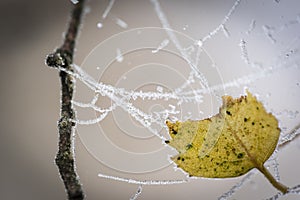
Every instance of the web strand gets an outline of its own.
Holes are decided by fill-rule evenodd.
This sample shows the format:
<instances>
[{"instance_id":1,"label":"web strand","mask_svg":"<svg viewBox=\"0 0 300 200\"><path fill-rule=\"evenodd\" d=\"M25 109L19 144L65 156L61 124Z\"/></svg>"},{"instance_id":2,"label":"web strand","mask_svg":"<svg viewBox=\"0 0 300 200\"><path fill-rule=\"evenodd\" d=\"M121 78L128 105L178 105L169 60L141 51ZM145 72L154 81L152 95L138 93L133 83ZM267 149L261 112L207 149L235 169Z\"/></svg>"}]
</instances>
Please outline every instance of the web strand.
<instances>
[{"instance_id":1,"label":"web strand","mask_svg":"<svg viewBox=\"0 0 300 200\"><path fill-rule=\"evenodd\" d=\"M100 173L99 172L98 177L108 179L117 181L124 182L131 184L142 185L166 185L181 184L186 183L189 181L187 180L149 180L139 181L139 180L123 178L114 176L106 175Z\"/></svg>"}]
</instances>

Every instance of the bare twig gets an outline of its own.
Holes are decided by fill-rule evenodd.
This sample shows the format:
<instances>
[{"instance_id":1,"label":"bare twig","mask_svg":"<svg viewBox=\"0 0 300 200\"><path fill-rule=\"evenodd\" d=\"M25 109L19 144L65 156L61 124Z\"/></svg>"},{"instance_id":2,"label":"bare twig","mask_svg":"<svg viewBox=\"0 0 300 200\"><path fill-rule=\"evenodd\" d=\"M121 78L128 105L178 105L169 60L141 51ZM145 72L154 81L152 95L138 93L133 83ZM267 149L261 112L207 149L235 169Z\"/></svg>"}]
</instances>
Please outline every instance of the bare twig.
<instances>
[{"instance_id":1,"label":"bare twig","mask_svg":"<svg viewBox=\"0 0 300 200\"><path fill-rule=\"evenodd\" d=\"M79 178L75 170L73 142L73 127L76 124L71 120L75 118L74 111L72 107L72 101L74 85L73 84L73 78L68 74L63 71L59 72L61 83L61 114L60 119L58 123L59 135L59 149L57 153L55 161L64 184L68 195L68 199L73 200L80 200L84 199L84 194L80 183ZM47 56L46 62L48 66L53 67L60 68L64 68L68 70L72 70L71 64L73 63L73 59L75 43L78 32L79 27L81 22L84 0L82 0L75 5L72 4L73 8L67 32L66 32L62 46L56 50L56 52Z\"/></svg>"}]
</instances>

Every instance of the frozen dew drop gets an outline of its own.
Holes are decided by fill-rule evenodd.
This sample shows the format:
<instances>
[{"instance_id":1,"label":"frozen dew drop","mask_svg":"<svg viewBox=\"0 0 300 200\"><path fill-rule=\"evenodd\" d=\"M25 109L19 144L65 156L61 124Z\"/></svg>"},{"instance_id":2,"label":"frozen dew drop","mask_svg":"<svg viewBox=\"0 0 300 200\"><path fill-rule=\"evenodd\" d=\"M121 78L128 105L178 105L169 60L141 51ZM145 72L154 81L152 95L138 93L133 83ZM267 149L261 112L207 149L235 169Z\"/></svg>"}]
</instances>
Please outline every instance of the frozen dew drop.
<instances>
[{"instance_id":1,"label":"frozen dew drop","mask_svg":"<svg viewBox=\"0 0 300 200\"><path fill-rule=\"evenodd\" d=\"M97 22L97 28L101 29L103 26L103 24L99 22L98 24Z\"/></svg>"},{"instance_id":2,"label":"frozen dew drop","mask_svg":"<svg viewBox=\"0 0 300 200\"><path fill-rule=\"evenodd\" d=\"M203 46L203 44L202 40L199 40L197 43L198 46L201 47Z\"/></svg>"}]
</instances>

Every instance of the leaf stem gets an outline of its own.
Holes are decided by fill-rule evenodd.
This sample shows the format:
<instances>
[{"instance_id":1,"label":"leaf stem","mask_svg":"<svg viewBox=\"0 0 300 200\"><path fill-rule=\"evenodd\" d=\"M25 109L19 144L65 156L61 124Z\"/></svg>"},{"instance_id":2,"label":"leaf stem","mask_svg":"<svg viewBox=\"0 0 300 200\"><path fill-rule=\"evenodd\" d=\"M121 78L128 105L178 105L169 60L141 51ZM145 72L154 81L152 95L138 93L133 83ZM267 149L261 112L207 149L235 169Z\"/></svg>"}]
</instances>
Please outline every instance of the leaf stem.
<instances>
[{"instance_id":1,"label":"leaf stem","mask_svg":"<svg viewBox=\"0 0 300 200\"><path fill-rule=\"evenodd\" d=\"M286 194L287 193L289 188L276 180L272 174L264 167L264 165L262 165L262 166L257 168L269 181L273 186L284 194Z\"/></svg>"}]
</instances>

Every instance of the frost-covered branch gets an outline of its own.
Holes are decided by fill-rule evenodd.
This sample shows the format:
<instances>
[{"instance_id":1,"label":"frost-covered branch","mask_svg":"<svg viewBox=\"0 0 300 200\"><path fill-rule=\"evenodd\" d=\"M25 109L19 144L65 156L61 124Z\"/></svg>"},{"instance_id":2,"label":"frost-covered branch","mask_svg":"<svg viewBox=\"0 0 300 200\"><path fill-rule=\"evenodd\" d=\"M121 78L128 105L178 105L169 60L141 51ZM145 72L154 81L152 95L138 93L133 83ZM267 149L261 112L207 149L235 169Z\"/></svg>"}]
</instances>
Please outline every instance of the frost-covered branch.
<instances>
[{"instance_id":1,"label":"frost-covered branch","mask_svg":"<svg viewBox=\"0 0 300 200\"><path fill-rule=\"evenodd\" d=\"M73 93L74 87L73 79L70 75L63 71L59 72L61 84L61 111L60 118L58 124L59 138L59 142L58 151L55 160L57 167L58 165L59 172L63 181L68 195L68 199L73 200L79 200L84 199L84 194L80 183L79 178L75 170L74 156L74 135L73 126L75 126L73 120L75 116L72 104ZM46 63L49 67L62 68L72 71L72 66L76 39L78 34L78 30L80 25L83 12L84 0L80 0L76 4L72 4L73 8L72 7L71 20L70 18L68 29L65 35L63 43L54 53L47 56Z\"/></svg>"}]
</instances>

